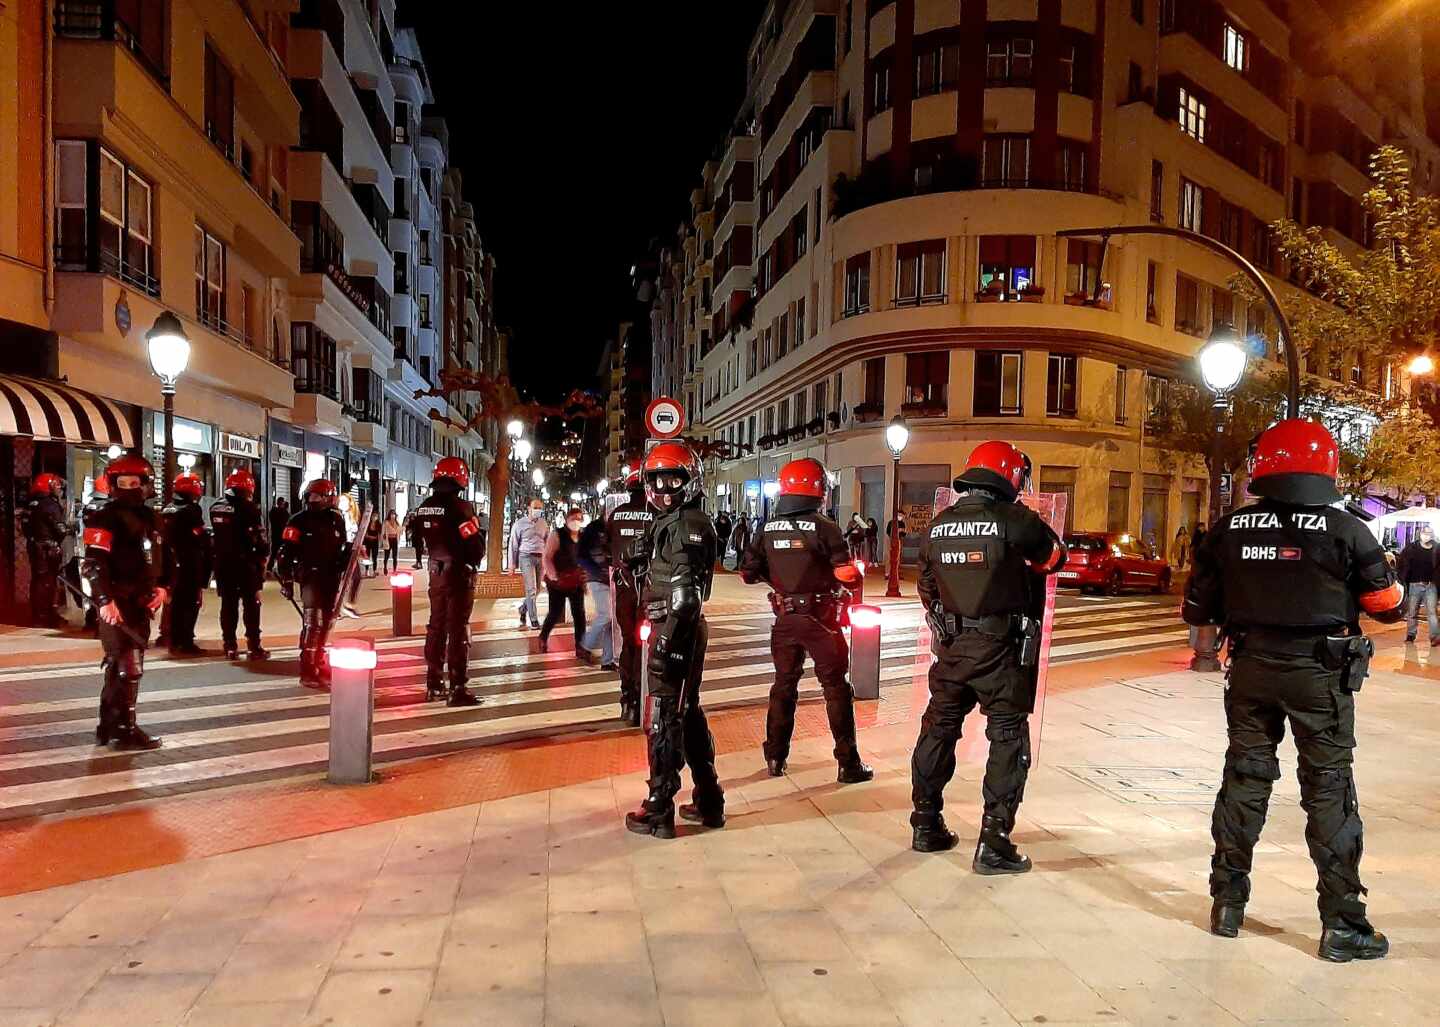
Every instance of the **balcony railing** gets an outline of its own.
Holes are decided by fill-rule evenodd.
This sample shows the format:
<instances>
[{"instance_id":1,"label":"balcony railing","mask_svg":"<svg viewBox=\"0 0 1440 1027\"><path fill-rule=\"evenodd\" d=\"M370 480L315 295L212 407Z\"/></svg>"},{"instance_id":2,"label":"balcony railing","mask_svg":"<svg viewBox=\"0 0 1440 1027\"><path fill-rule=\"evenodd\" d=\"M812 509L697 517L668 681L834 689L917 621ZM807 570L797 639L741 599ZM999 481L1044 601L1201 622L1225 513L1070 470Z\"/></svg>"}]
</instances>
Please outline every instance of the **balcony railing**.
<instances>
[{"instance_id":1,"label":"balcony railing","mask_svg":"<svg viewBox=\"0 0 1440 1027\"><path fill-rule=\"evenodd\" d=\"M94 251L87 247L79 247L56 244L55 251L56 270L104 274L133 287L152 297L158 297L160 291L158 278L148 269L138 268L111 254Z\"/></svg>"},{"instance_id":2,"label":"balcony railing","mask_svg":"<svg viewBox=\"0 0 1440 1027\"><path fill-rule=\"evenodd\" d=\"M169 76L162 64L165 34L162 26L157 24L147 33L144 26L132 24L118 14L116 0L56 0L54 20L56 35L65 38L100 40L118 43L126 47L148 72L168 90Z\"/></svg>"}]
</instances>

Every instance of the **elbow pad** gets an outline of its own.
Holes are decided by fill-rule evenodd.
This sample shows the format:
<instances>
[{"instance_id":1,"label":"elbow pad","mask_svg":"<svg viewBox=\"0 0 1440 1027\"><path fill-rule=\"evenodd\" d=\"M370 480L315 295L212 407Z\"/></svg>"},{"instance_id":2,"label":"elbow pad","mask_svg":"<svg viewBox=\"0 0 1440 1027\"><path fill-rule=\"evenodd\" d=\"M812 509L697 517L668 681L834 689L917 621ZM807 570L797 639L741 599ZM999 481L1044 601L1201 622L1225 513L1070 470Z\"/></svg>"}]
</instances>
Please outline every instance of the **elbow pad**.
<instances>
[{"instance_id":1,"label":"elbow pad","mask_svg":"<svg viewBox=\"0 0 1440 1027\"><path fill-rule=\"evenodd\" d=\"M834 576L837 581L846 586L853 587L859 584L863 580L857 567L853 564L844 564L834 568Z\"/></svg>"},{"instance_id":2,"label":"elbow pad","mask_svg":"<svg viewBox=\"0 0 1440 1027\"><path fill-rule=\"evenodd\" d=\"M1187 598L1182 606L1181 614L1183 619L1187 624L1198 627L1214 625L1218 621L1202 605L1194 600Z\"/></svg>"},{"instance_id":3,"label":"elbow pad","mask_svg":"<svg viewBox=\"0 0 1440 1027\"><path fill-rule=\"evenodd\" d=\"M686 619L692 619L699 614L702 603L701 591L693 585L683 585L673 589L671 595L671 614Z\"/></svg>"},{"instance_id":4,"label":"elbow pad","mask_svg":"<svg viewBox=\"0 0 1440 1027\"><path fill-rule=\"evenodd\" d=\"M1360 609L1379 622L1389 624L1398 622L1402 615L1401 610L1404 597L1404 590L1398 582L1392 582L1385 588L1361 594L1358 598Z\"/></svg>"},{"instance_id":5,"label":"elbow pad","mask_svg":"<svg viewBox=\"0 0 1440 1027\"><path fill-rule=\"evenodd\" d=\"M1043 561L1031 563L1031 567L1037 574L1046 575L1056 572L1064 566L1068 558L1068 549L1062 542L1056 541L1050 555Z\"/></svg>"}]
</instances>

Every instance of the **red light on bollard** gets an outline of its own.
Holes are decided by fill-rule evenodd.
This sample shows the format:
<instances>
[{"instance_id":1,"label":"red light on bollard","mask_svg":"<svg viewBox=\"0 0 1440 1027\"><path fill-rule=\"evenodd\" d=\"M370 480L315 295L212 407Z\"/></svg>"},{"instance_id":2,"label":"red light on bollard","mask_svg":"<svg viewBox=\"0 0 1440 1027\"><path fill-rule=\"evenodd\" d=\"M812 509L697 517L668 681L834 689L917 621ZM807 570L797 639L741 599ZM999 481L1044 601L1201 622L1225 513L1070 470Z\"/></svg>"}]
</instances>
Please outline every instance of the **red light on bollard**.
<instances>
[{"instance_id":1,"label":"red light on bollard","mask_svg":"<svg viewBox=\"0 0 1440 1027\"><path fill-rule=\"evenodd\" d=\"M861 629L878 629L882 622L882 611L877 607L865 605L856 605L849 608L849 618L852 626Z\"/></svg>"},{"instance_id":2,"label":"red light on bollard","mask_svg":"<svg viewBox=\"0 0 1440 1027\"><path fill-rule=\"evenodd\" d=\"M414 579L413 573L405 572L398 572L391 575L390 582L392 588L403 588L407 589L413 587Z\"/></svg>"},{"instance_id":3,"label":"red light on bollard","mask_svg":"<svg viewBox=\"0 0 1440 1027\"><path fill-rule=\"evenodd\" d=\"M648 621L642 621L639 627L639 638L642 644L647 643L652 633L652 624Z\"/></svg>"},{"instance_id":4,"label":"red light on bollard","mask_svg":"<svg viewBox=\"0 0 1440 1027\"><path fill-rule=\"evenodd\" d=\"M405 637L411 635L413 630L412 617L412 592L414 581L414 575L407 571L397 571L390 576L390 583L392 587L392 635L396 637Z\"/></svg>"},{"instance_id":5,"label":"red light on bollard","mask_svg":"<svg viewBox=\"0 0 1440 1027\"><path fill-rule=\"evenodd\" d=\"M357 671L373 670L377 664L377 655L369 643L362 640L340 640L326 648L331 669Z\"/></svg>"},{"instance_id":6,"label":"red light on bollard","mask_svg":"<svg viewBox=\"0 0 1440 1027\"><path fill-rule=\"evenodd\" d=\"M367 637L335 640L326 650L333 676L330 697L328 744L329 752L328 780L335 784L363 784L372 781L373 743L374 680L377 657L373 644Z\"/></svg>"}]
</instances>

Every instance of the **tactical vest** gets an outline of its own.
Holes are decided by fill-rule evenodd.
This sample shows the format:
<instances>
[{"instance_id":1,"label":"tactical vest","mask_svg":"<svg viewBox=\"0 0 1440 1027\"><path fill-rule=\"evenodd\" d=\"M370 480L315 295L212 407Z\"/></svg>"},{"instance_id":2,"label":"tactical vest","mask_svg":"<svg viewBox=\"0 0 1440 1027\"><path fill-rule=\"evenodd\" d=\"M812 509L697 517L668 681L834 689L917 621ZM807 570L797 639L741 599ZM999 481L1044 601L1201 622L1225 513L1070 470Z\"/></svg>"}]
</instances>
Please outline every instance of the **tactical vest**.
<instances>
[{"instance_id":1,"label":"tactical vest","mask_svg":"<svg viewBox=\"0 0 1440 1027\"><path fill-rule=\"evenodd\" d=\"M210 515L217 556L221 561L243 560L254 557L259 551L257 536L261 521L259 506L250 501L226 496L211 506ZM272 543L278 545L280 540L275 538Z\"/></svg>"},{"instance_id":2,"label":"tactical vest","mask_svg":"<svg viewBox=\"0 0 1440 1027\"><path fill-rule=\"evenodd\" d=\"M714 532L707 515L696 506L688 506L656 518L651 526L649 558L644 597L647 604L663 604L668 612L677 589L691 587L698 590L702 599L708 598L713 574L713 546Z\"/></svg>"},{"instance_id":3,"label":"tactical vest","mask_svg":"<svg viewBox=\"0 0 1440 1027\"><path fill-rule=\"evenodd\" d=\"M992 498L974 495L962 498L931 522L925 544L927 566L937 585L946 612L973 618L1022 613L1026 606L1028 581L1034 574L1013 539L1021 516L1035 516L1031 511Z\"/></svg>"},{"instance_id":4,"label":"tactical vest","mask_svg":"<svg viewBox=\"0 0 1440 1027\"><path fill-rule=\"evenodd\" d=\"M830 593L837 589L830 549L837 543L843 552L844 542L837 525L813 510L799 513L774 516L762 526L760 542L765 551L769 581L778 592L787 595Z\"/></svg>"}]
</instances>

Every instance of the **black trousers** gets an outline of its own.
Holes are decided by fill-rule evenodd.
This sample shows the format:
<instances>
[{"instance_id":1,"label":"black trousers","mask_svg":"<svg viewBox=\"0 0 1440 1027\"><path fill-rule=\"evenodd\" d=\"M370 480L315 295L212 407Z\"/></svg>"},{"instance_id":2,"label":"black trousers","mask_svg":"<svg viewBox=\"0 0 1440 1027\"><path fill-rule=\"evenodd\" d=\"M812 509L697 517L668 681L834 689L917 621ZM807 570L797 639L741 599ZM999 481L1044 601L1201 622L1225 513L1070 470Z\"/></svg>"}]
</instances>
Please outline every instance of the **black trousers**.
<instances>
[{"instance_id":1,"label":"black trousers","mask_svg":"<svg viewBox=\"0 0 1440 1027\"><path fill-rule=\"evenodd\" d=\"M708 639L708 626L702 617L695 629L690 660L683 680L667 680L651 671L649 698L651 718L647 743L650 773L649 794L644 804L651 810L670 810L681 785L681 771L688 763L692 777L694 803L705 813L723 811L724 797L715 765L715 745L700 699L701 678Z\"/></svg>"},{"instance_id":2,"label":"black trousers","mask_svg":"<svg viewBox=\"0 0 1440 1027\"><path fill-rule=\"evenodd\" d=\"M169 613L168 636L170 648L175 648L193 645L195 640L195 628L203 602L205 583L185 576L183 570L171 596Z\"/></svg>"},{"instance_id":3,"label":"black trousers","mask_svg":"<svg viewBox=\"0 0 1440 1027\"><path fill-rule=\"evenodd\" d=\"M584 635L586 627L586 617L584 605L584 584L573 590L563 589L553 582L545 581L548 597L547 615L541 626L540 636L542 640L548 640L550 634L556 624L561 622L565 602L569 604L573 623L575 648L580 653L580 642Z\"/></svg>"},{"instance_id":4,"label":"black trousers","mask_svg":"<svg viewBox=\"0 0 1440 1027\"><path fill-rule=\"evenodd\" d=\"M978 705L987 719L986 736L990 743L982 790L985 817L1000 817L1007 832L1012 828L1024 791L1030 764L1028 717L1034 699L1029 680L1019 664L1018 644L1013 640L966 629L947 645L936 641L934 649L937 659L929 671L930 700L924 715L912 762L912 797L917 814L938 814L943 807L943 790L955 774L955 748L962 734L963 720Z\"/></svg>"},{"instance_id":5,"label":"black trousers","mask_svg":"<svg viewBox=\"0 0 1440 1027\"><path fill-rule=\"evenodd\" d=\"M217 586L220 598L220 622L223 644L226 649L238 649L237 634L242 608L247 647L253 651L261 646L260 601L263 578L262 574L239 574L217 573Z\"/></svg>"},{"instance_id":6,"label":"black trousers","mask_svg":"<svg viewBox=\"0 0 1440 1027\"><path fill-rule=\"evenodd\" d=\"M57 602L58 577L62 562L62 548L58 543L47 542L31 546L27 554L31 565L30 594L32 621L36 626L47 626L54 623L58 617L56 610Z\"/></svg>"},{"instance_id":7,"label":"black trousers","mask_svg":"<svg viewBox=\"0 0 1440 1027\"><path fill-rule=\"evenodd\" d=\"M101 724L108 728L134 726L139 686L144 666L144 656L150 633L151 612L136 598L115 598L122 615L124 628L99 621L99 637L103 651L104 682L100 696L99 717ZM147 644L140 644L126 632L127 628Z\"/></svg>"},{"instance_id":8,"label":"black trousers","mask_svg":"<svg viewBox=\"0 0 1440 1027\"><path fill-rule=\"evenodd\" d=\"M398 559L399 539L395 538L386 541L384 553L382 560L382 566L386 572L393 570L398 570Z\"/></svg>"},{"instance_id":9,"label":"black trousers","mask_svg":"<svg viewBox=\"0 0 1440 1027\"><path fill-rule=\"evenodd\" d=\"M638 705L640 694L640 679L642 648L638 635L639 625L639 599L637 591L621 583L617 578L613 592L613 604L620 637L618 660L622 701Z\"/></svg>"},{"instance_id":10,"label":"black trousers","mask_svg":"<svg viewBox=\"0 0 1440 1027\"><path fill-rule=\"evenodd\" d=\"M1365 922L1364 889L1358 873L1363 846L1363 831L1352 770L1354 744L1354 696L1340 688L1338 672L1326 670L1313 656L1242 650L1234 655L1224 698L1229 744L1211 826L1215 844L1210 883L1212 897L1240 904L1249 898L1253 851L1265 821L1273 782L1282 776L1276 750L1289 723L1297 751L1301 804L1307 816L1306 841L1317 872L1318 909L1325 924L1336 924L1347 919Z\"/></svg>"},{"instance_id":11,"label":"black trousers","mask_svg":"<svg viewBox=\"0 0 1440 1027\"><path fill-rule=\"evenodd\" d=\"M777 678L770 692L764 752L766 759L785 760L788 756L795 724L799 685L807 655L813 660L816 674L823 691L836 759L842 763L852 762L858 757L853 690L847 676L849 665L848 646L840 626L823 623L807 614L781 613L772 627L771 650Z\"/></svg>"},{"instance_id":12,"label":"black trousers","mask_svg":"<svg viewBox=\"0 0 1440 1027\"><path fill-rule=\"evenodd\" d=\"M468 679L470 621L475 601L473 572L467 567L436 559L431 559L428 591L430 614L426 632L425 655L428 677L438 680L448 667L450 689L464 688Z\"/></svg>"},{"instance_id":13,"label":"black trousers","mask_svg":"<svg viewBox=\"0 0 1440 1027\"><path fill-rule=\"evenodd\" d=\"M302 681L328 681L329 669L325 650L333 623L332 612L339 585L338 580L328 579L307 581L301 584L302 628L299 643Z\"/></svg>"}]
</instances>

